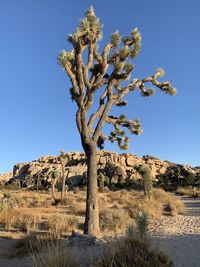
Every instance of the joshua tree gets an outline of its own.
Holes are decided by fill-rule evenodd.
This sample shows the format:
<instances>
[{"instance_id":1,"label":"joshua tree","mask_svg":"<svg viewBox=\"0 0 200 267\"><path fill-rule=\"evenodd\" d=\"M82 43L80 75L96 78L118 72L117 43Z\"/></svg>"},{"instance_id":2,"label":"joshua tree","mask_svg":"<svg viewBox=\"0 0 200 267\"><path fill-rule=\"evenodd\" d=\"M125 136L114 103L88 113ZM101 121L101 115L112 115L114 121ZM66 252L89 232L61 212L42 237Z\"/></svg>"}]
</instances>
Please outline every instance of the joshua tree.
<instances>
[{"instance_id":1,"label":"joshua tree","mask_svg":"<svg viewBox=\"0 0 200 267\"><path fill-rule=\"evenodd\" d=\"M56 196L55 190L55 186L60 176L60 172L58 171L53 171L52 174L52 189L51 187L52 195L52 199L54 204L56 205L60 203L60 199L57 199Z\"/></svg>"},{"instance_id":2,"label":"joshua tree","mask_svg":"<svg viewBox=\"0 0 200 267\"><path fill-rule=\"evenodd\" d=\"M140 165L138 169L139 173L143 176L143 182L144 192L145 196L149 198L149 199L151 198L152 188L153 187L152 182L153 184L151 170L149 166L145 164L142 165Z\"/></svg>"},{"instance_id":3,"label":"joshua tree","mask_svg":"<svg viewBox=\"0 0 200 267\"><path fill-rule=\"evenodd\" d=\"M64 153L64 151L60 151L59 159L61 164L62 181L61 199L61 203L63 202L65 194L65 192L66 184L65 186L66 181L66 177L67 175L65 170L66 166L66 162L67 163L69 159L67 155L67 154ZM69 172L69 169L67 169L67 172Z\"/></svg>"},{"instance_id":4,"label":"joshua tree","mask_svg":"<svg viewBox=\"0 0 200 267\"><path fill-rule=\"evenodd\" d=\"M71 98L77 104L76 121L77 127L80 134L81 142L87 158L87 189L86 212L84 228L84 233L92 235L96 235L99 231L98 191L97 186L97 145L101 150L104 146L104 141L108 140L112 142L116 141L121 149L127 149L129 140L122 128L126 128L133 134L140 134L142 130L138 119L127 119L125 115L117 116L110 115L111 106L124 106L128 103L123 99L126 95L139 89L142 96L149 96L153 94L153 88L149 88L149 84L160 89L160 90L173 96L176 92L169 81L161 82L157 80L164 75L163 69L157 69L153 75L142 79L135 78L131 80L131 74L134 69L134 65L131 62L140 51L141 45L141 35L136 27L129 36L121 37L118 31L112 34L109 41L102 51L99 51L98 44L102 36L102 26L99 20L96 16L92 7L87 10L84 18L81 20L79 25L74 34L69 35L68 40L72 46L72 51L62 51L58 57L58 61L61 66L69 77L72 85L70 89ZM115 128L109 135L105 135L102 130L106 122ZM99 96L98 104L94 99L95 94ZM93 111L96 107L96 111L91 114L91 108Z\"/></svg>"}]
</instances>

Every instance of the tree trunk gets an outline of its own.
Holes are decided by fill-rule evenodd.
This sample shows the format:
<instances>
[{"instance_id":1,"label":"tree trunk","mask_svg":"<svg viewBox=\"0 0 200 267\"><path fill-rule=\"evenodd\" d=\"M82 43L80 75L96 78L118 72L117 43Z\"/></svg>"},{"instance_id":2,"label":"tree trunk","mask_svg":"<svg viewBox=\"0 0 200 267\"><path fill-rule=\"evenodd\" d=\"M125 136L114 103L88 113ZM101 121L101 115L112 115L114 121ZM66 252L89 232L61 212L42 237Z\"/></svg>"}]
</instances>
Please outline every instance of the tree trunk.
<instances>
[{"instance_id":1,"label":"tree trunk","mask_svg":"<svg viewBox=\"0 0 200 267\"><path fill-rule=\"evenodd\" d=\"M52 193L52 198L55 205L57 205L60 201L60 199L57 199L56 196L55 189L55 185L58 179L58 177L57 177L53 180L52 185L52 191L51 189Z\"/></svg>"},{"instance_id":2,"label":"tree trunk","mask_svg":"<svg viewBox=\"0 0 200 267\"><path fill-rule=\"evenodd\" d=\"M61 162L62 172L62 185L61 198L61 202L62 204L65 196L65 184L66 180L65 169L65 162L63 162L65 161Z\"/></svg>"},{"instance_id":3,"label":"tree trunk","mask_svg":"<svg viewBox=\"0 0 200 267\"><path fill-rule=\"evenodd\" d=\"M98 196L97 175L97 155L96 146L92 146L92 147L85 149L87 160L87 192L86 207L86 211L84 229L84 233L93 236L98 236L100 232L99 225L99 215L98 200Z\"/></svg>"}]
</instances>

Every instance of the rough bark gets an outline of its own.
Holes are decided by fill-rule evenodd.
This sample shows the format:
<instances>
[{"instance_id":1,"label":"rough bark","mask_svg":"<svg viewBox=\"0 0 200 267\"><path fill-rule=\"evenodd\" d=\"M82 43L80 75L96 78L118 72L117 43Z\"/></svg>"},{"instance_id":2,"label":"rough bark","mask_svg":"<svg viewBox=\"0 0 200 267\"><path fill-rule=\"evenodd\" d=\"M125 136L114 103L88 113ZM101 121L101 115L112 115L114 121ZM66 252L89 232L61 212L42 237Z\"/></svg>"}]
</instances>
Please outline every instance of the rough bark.
<instances>
[{"instance_id":1,"label":"rough bark","mask_svg":"<svg viewBox=\"0 0 200 267\"><path fill-rule=\"evenodd\" d=\"M98 196L97 175L97 155L96 146L93 146L93 147L86 150L87 164L88 169L87 170L87 191L86 208L86 212L84 228L84 233L93 236L98 236L100 232L99 225L99 215L98 200Z\"/></svg>"},{"instance_id":2,"label":"rough bark","mask_svg":"<svg viewBox=\"0 0 200 267\"><path fill-rule=\"evenodd\" d=\"M59 177L57 177L53 180L52 185L52 189L51 187L52 191L51 189L52 193L52 198L54 205L56 205L60 203L60 199L58 199L56 198L55 187L57 181Z\"/></svg>"},{"instance_id":3,"label":"rough bark","mask_svg":"<svg viewBox=\"0 0 200 267\"><path fill-rule=\"evenodd\" d=\"M62 174L62 184L61 199L61 204L63 202L65 195L65 185L66 181L65 168L65 162L63 161L61 162Z\"/></svg>"}]
</instances>

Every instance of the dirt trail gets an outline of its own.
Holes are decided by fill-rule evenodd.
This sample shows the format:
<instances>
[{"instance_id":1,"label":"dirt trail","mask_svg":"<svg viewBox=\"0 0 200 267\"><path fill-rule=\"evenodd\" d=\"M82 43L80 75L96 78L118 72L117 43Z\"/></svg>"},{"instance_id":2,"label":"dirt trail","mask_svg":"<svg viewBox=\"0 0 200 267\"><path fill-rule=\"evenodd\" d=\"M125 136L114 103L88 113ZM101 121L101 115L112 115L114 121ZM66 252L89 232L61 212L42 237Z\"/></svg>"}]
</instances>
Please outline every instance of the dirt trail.
<instances>
[{"instance_id":1,"label":"dirt trail","mask_svg":"<svg viewBox=\"0 0 200 267\"><path fill-rule=\"evenodd\" d=\"M9 257L10 254L13 250L14 246L17 241L17 238L19 238L17 234L15 234L15 239L11 238L11 234L7 233L3 234L3 232L0 238L0 266L3 267L31 267L30 261L30 257L24 256Z\"/></svg>"},{"instance_id":2,"label":"dirt trail","mask_svg":"<svg viewBox=\"0 0 200 267\"><path fill-rule=\"evenodd\" d=\"M170 257L173 261L176 267L200 267L200 198L196 199L185 197L181 197L186 207L186 211L184 215L178 215L174 217L169 216L158 222L155 222L151 228L153 239L153 245L157 248L161 249L167 252Z\"/></svg>"}]
</instances>

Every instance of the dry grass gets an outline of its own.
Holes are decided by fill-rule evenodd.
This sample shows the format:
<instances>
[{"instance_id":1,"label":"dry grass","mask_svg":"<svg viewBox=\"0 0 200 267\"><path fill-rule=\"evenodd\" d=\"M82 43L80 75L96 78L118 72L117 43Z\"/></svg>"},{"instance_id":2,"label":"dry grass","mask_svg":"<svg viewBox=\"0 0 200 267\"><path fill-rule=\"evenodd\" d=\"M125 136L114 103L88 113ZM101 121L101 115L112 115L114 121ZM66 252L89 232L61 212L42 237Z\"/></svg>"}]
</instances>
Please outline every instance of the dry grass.
<instances>
[{"instance_id":1,"label":"dry grass","mask_svg":"<svg viewBox=\"0 0 200 267\"><path fill-rule=\"evenodd\" d=\"M131 221L130 217L127 212L121 209L107 209L105 210L100 212L100 228L103 232L119 233L124 232L127 228Z\"/></svg>"},{"instance_id":2,"label":"dry grass","mask_svg":"<svg viewBox=\"0 0 200 267\"><path fill-rule=\"evenodd\" d=\"M37 216L30 213L25 213L27 214L21 214L21 215L17 217L16 223L16 227L20 229L21 231L25 231L28 235L32 229L33 232L34 231L36 230L36 226L38 221L38 217Z\"/></svg>"},{"instance_id":3,"label":"dry grass","mask_svg":"<svg viewBox=\"0 0 200 267\"><path fill-rule=\"evenodd\" d=\"M69 233L73 230L71 229L77 229L78 221L76 217L74 216L68 216L60 214L51 215L48 221L48 228L52 237L55 238L59 238L61 237L63 233Z\"/></svg>"},{"instance_id":4,"label":"dry grass","mask_svg":"<svg viewBox=\"0 0 200 267\"><path fill-rule=\"evenodd\" d=\"M79 262L77 258L77 251L69 247L65 244L62 243L64 242L54 241L50 241L52 242L47 242L45 246L41 244L41 248L38 249L34 251L32 258L32 262L34 267L78 267L80 266Z\"/></svg>"},{"instance_id":5,"label":"dry grass","mask_svg":"<svg viewBox=\"0 0 200 267\"><path fill-rule=\"evenodd\" d=\"M0 214L0 223L8 230L12 228L18 228L22 231L37 231L37 229L45 231L51 231L56 236L68 233L72 230L82 230L82 225L84 221L85 209L85 203L86 191L71 191L67 192L64 205L52 206L51 201L51 192L16 191L9 191L12 196L19 204L16 209L10 208L9 211L3 210ZM159 219L166 211L172 215L175 215L184 212L184 206L180 200L175 197L170 193L168 193L161 189L154 189L150 200L144 197L143 192L131 190L127 190L109 191L99 194L99 206L101 223L101 227L106 235L110 232L123 232L129 223L134 221L139 211L146 213L151 217Z\"/></svg>"},{"instance_id":6,"label":"dry grass","mask_svg":"<svg viewBox=\"0 0 200 267\"><path fill-rule=\"evenodd\" d=\"M181 200L177 199L174 197L173 199L169 199L165 207L165 210L172 216L176 216L178 214L183 214L185 211L185 206L183 202Z\"/></svg>"},{"instance_id":7,"label":"dry grass","mask_svg":"<svg viewBox=\"0 0 200 267\"><path fill-rule=\"evenodd\" d=\"M176 189L176 194L183 196L184 195L191 197L200 197L200 189L196 188L196 190L195 191L192 187L178 187L177 191Z\"/></svg>"},{"instance_id":8,"label":"dry grass","mask_svg":"<svg viewBox=\"0 0 200 267\"><path fill-rule=\"evenodd\" d=\"M6 230L10 230L14 227L16 227L17 223L17 221L19 217L21 214L22 213L18 210L12 209L14 210L7 210L3 212L0 213L0 224L4 225L4 226Z\"/></svg>"},{"instance_id":9,"label":"dry grass","mask_svg":"<svg viewBox=\"0 0 200 267\"><path fill-rule=\"evenodd\" d=\"M164 204L164 210L170 213L170 215L174 216L178 214L183 214L185 211L185 206L183 202L180 199L168 192L163 191L165 190L159 189L154 189L153 192L153 198L158 202Z\"/></svg>"},{"instance_id":10,"label":"dry grass","mask_svg":"<svg viewBox=\"0 0 200 267\"><path fill-rule=\"evenodd\" d=\"M36 230L36 224L38 220L38 217L35 215L30 214L32 213L25 213L21 211L23 210L12 209L14 210L10 210L0 213L0 223L3 224L6 230L11 230L12 228L16 228L22 231L24 231L28 233L31 231L29 230Z\"/></svg>"},{"instance_id":11,"label":"dry grass","mask_svg":"<svg viewBox=\"0 0 200 267\"><path fill-rule=\"evenodd\" d=\"M107 243L105 247L101 249L101 253L95 253L99 256L91 255L89 267L111 267L109 266L118 267L128 267L132 266L153 267L172 267L173 264L168 257L159 251L155 251L149 247L149 244L141 241L136 238L121 238Z\"/></svg>"},{"instance_id":12,"label":"dry grass","mask_svg":"<svg viewBox=\"0 0 200 267\"><path fill-rule=\"evenodd\" d=\"M126 206L126 210L130 213L129 214L130 217L135 219L137 216L138 212L140 212L140 211L148 214L148 216L152 218L156 218L158 219L162 217L163 211L163 204L154 200L155 199L150 199L142 198L144 199L135 200L134 203L130 206Z\"/></svg>"}]
</instances>

